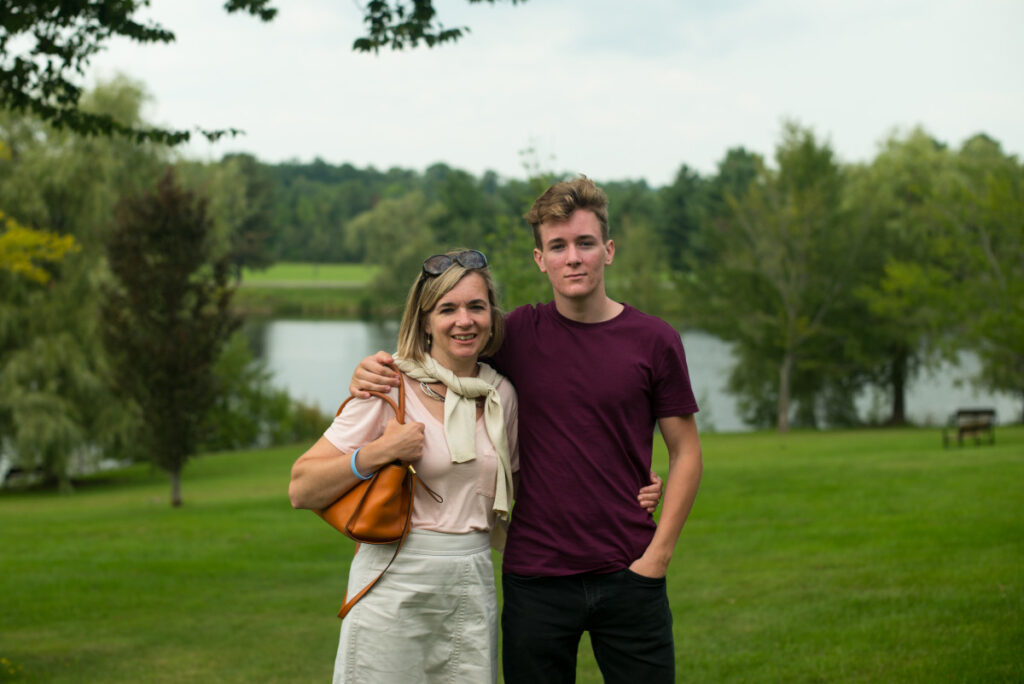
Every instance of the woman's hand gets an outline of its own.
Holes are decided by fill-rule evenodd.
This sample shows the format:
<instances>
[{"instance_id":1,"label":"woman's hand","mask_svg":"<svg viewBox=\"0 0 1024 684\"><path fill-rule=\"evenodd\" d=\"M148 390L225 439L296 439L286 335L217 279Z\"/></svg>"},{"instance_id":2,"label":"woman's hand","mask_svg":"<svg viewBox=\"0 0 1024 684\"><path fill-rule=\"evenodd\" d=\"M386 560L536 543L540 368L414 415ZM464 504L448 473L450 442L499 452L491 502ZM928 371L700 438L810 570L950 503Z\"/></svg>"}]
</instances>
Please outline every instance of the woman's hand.
<instances>
[{"instance_id":1,"label":"woman's hand","mask_svg":"<svg viewBox=\"0 0 1024 684\"><path fill-rule=\"evenodd\" d=\"M385 352L379 351L373 355L364 358L355 369L350 384L350 394L360 398L369 398L368 390L384 393L389 392L392 387L397 387L399 382L398 376L390 366L386 365L393 362L392 356Z\"/></svg>"},{"instance_id":2,"label":"woman's hand","mask_svg":"<svg viewBox=\"0 0 1024 684\"><path fill-rule=\"evenodd\" d=\"M422 457L424 438L424 424L412 421L402 424L398 423L394 418L387 423L383 434L377 439L363 447L357 457L357 466L361 473L367 474L396 459L409 463L418 462Z\"/></svg>"}]
</instances>

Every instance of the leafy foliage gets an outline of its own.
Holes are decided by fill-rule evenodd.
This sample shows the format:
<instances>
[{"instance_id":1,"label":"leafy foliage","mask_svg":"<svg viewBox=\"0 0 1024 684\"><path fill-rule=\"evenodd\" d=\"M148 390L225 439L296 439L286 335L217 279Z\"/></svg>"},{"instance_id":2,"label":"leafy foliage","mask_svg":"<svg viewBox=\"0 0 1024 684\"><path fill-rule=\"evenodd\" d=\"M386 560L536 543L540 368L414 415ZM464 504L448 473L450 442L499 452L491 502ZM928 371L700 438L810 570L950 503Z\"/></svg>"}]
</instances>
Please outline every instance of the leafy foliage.
<instances>
[{"instance_id":1,"label":"leafy foliage","mask_svg":"<svg viewBox=\"0 0 1024 684\"><path fill-rule=\"evenodd\" d=\"M714 257L698 271L692 294L703 310L702 320L724 339L734 341L740 349L740 358L757 359L759 366L769 359L777 377L777 427L784 432L790 426L792 398L801 388L809 399L826 384L825 370L837 368L828 360L836 358L846 299L856 276L863 249L855 226L849 223L840 208L842 173L830 147L796 124L788 122L776 151L777 170L762 166L757 177L742 196L730 199L730 213L720 232L709 225L707 242L716 246ZM731 383L738 389L744 376L757 381L744 394L764 398L763 384L769 380L740 365ZM814 401L803 401L807 420L814 420ZM802 388L801 377L815 386Z\"/></svg>"},{"instance_id":2,"label":"leafy foliage","mask_svg":"<svg viewBox=\"0 0 1024 684\"><path fill-rule=\"evenodd\" d=\"M271 378L264 362L254 359L245 335L237 332L229 341L216 363L215 372L219 382L219 390L211 408L205 416L199 447L205 452L294 443L316 439L330 419L314 407L292 401L286 391L271 386Z\"/></svg>"},{"instance_id":3,"label":"leafy foliage","mask_svg":"<svg viewBox=\"0 0 1024 684\"><path fill-rule=\"evenodd\" d=\"M369 0L364 10L364 20L368 34L355 40L352 48L357 51L378 53L381 47L388 47L394 50L417 47L421 41L430 47L456 41L469 31L468 27L446 28L436 20L436 13L433 0ZM493 4L498 0L467 0L472 4L487 2ZM526 0L508 0L513 4L520 4Z\"/></svg>"},{"instance_id":4,"label":"leafy foliage","mask_svg":"<svg viewBox=\"0 0 1024 684\"><path fill-rule=\"evenodd\" d=\"M150 3L146 0L0 0L0 107L33 114L53 126L87 135L124 135L138 142L151 141L174 145L191 139L191 131L126 124L108 113L91 112L79 106L82 90L76 80L83 75L92 58L112 37L119 36L141 43L171 43L175 37L171 31L155 23L142 23L137 18L140 9ZM267 0L229 0L224 4L227 12L245 11L267 22L277 13ZM239 133L238 129L218 130L195 129L209 140Z\"/></svg>"},{"instance_id":5,"label":"leafy foliage","mask_svg":"<svg viewBox=\"0 0 1024 684\"><path fill-rule=\"evenodd\" d=\"M80 246L71 235L59 235L46 231L35 230L21 225L0 211L0 226L4 227L4 231L0 234L0 268L40 284L45 284L51 280L51 274L43 265L58 263L70 252L78 251Z\"/></svg>"}]
</instances>

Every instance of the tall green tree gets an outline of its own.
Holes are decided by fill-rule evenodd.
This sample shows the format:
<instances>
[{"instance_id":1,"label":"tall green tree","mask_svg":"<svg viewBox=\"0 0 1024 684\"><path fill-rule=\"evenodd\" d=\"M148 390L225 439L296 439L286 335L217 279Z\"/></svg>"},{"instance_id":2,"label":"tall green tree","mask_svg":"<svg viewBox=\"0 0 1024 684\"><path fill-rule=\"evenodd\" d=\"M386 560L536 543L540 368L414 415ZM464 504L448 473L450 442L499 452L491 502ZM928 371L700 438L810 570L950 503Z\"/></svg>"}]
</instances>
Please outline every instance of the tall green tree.
<instances>
[{"instance_id":1,"label":"tall green tree","mask_svg":"<svg viewBox=\"0 0 1024 684\"><path fill-rule=\"evenodd\" d=\"M658 241L670 268L677 272L685 271L687 262L703 260L707 256L706 250L701 243L699 227L706 216L708 197L708 183L696 171L684 164L680 168L673 182L659 190L658 197L660 204L659 220L655 224Z\"/></svg>"},{"instance_id":2,"label":"tall green tree","mask_svg":"<svg viewBox=\"0 0 1024 684\"><path fill-rule=\"evenodd\" d=\"M862 363L868 367L871 382L885 389L890 399L889 424L906 423L906 393L908 384L921 370L939 361L943 334L943 306L936 304L935 294L945 288L945 277L931 265L930 251L937 240L942 240L944 233L938 206L945 201L938 189L951 172L951 157L947 149L921 129L915 129L904 135L893 135L885 141L875 159L867 166L851 169L846 194L852 221L863 223L867 253L862 274L864 280L855 293L867 306L866 314L850 332L859 342Z\"/></svg>"},{"instance_id":3,"label":"tall green tree","mask_svg":"<svg viewBox=\"0 0 1024 684\"><path fill-rule=\"evenodd\" d=\"M696 274L690 289L693 304L700 307L702 326L737 345L739 359L732 381L745 377L757 380L746 388L754 397L774 396L777 429L785 431L789 429L794 393L800 378L820 377L835 360L834 346L841 336L835 324L835 313L842 308L858 267L860 237L841 211L842 172L830 146L818 140L811 131L791 122L785 124L775 156L776 170L761 166L758 176L741 197L730 199L730 213L724 226L712 228L715 254ZM767 362L774 371L774 378L751 373L754 361L763 369ZM813 410L813 396L804 395L803 409Z\"/></svg>"},{"instance_id":4,"label":"tall green tree","mask_svg":"<svg viewBox=\"0 0 1024 684\"><path fill-rule=\"evenodd\" d=\"M180 475L185 464L196 452L202 434L203 420L219 392L213 366L239 321L231 312L230 262L226 254L211 259L212 224L204 200L178 186L173 171L168 169L153 192L124 199L117 208L115 229L107 240L108 260L113 277L102 308L105 345L113 361L116 386L137 404L143 420L138 439L153 462L170 475L172 507L182 505Z\"/></svg>"},{"instance_id":5,"label":"tall green tree","mask_svg":"<svg viewBox=\"0 0 1024 684\"><path fill-rule=\"evenodd\" d=\"M956 180L947 191L946 213L951 227L951 248L942 251L947 273L957 286L946 291L947 310L959 313L954 330L962 331L968 347L977 351L982 364L979 382L991 389L1014 393L1023 400L1020 419L1024 421L1024 167L1015 157L1005 154L998 142L984 135L977 135L966 141L956 154Z\"/></svg>"}]
</instances>

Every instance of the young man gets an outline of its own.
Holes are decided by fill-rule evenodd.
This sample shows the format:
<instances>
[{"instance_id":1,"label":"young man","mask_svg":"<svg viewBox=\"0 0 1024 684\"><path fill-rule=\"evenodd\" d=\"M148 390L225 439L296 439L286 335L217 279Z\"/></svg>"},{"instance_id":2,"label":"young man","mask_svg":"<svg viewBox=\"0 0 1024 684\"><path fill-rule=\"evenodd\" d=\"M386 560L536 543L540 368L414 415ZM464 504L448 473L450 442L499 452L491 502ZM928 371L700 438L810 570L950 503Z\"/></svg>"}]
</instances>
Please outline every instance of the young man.
<instances>
[{"instance_id":1,"label":"young man","mask_svg":"<svg viewBox=\"0 0 1024 684\"><path fill-rule=\"evenodd\" d=\"M588 631L605 682L674 682L674 647L665 578L676 542L696 496L702 471L701 448L693 414L697 411L679 334L664 322L610 298L605 291L604 268L613 262L615 246L608 233L607 198L588 178L554 184L537 200L527 215L535 236L534 260L552 283L553 303L516 308L506 319L507 339L493 362L515 384L519 397L520 483L503 560L503 670L508 684L574 683L577 651L582 632ZM645 485L650 466L655 421L668 447L670 467L659 524L636 502L636 492ZM373 389L384 377L369 371L379 367L367 360L353 380L363 389Z\"/></svg>"}]
</instances>

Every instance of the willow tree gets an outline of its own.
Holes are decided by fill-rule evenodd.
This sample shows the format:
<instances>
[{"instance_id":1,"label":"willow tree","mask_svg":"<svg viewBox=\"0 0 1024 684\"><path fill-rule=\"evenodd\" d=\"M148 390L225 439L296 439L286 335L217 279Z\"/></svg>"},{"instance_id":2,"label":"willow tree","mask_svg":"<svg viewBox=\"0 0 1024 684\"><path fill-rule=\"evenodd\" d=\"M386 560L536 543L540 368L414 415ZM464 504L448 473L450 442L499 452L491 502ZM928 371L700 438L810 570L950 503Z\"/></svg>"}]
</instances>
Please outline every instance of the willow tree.
<instances>
[{"instance_id":1,"label":"willow tree","mask_svg":"<svg viewBox=\"0 0 1024 684\"><path fill-rule=\"evenodd\" d=\"M173 171L168 170L159 182L155 191L124 199L116 209L114 230L107 241L107 255L113 278L102 306L105 344L111 357L116 386L136 403L143 419L137 440L153 462L171 476L171 506L182 504L180 478L184 465L195 452L201 438L204 417L217 396L216 361L239 321L229 310L233 291L228 255L214 256L211 223L204 199L177 186Z\"/></svg>"}]
</instances>

